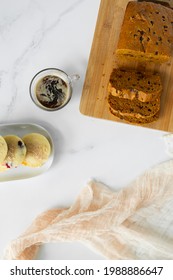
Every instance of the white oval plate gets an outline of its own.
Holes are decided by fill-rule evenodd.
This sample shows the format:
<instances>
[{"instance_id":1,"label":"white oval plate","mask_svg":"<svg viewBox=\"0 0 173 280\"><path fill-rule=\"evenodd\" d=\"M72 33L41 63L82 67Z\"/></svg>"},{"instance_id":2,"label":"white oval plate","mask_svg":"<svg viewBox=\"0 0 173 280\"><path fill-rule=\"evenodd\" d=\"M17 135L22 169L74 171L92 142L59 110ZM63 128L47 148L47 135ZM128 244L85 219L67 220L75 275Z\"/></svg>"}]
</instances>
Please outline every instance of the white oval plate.
<instances>
[{"instance_id":1,"label":"white oval plate","mask_svg":"<svg viewBox=\"0 0 173 280\"><path fill-rule=\"evenodd\" d=\"M53 161L54 155L54 148L53 141L51 136L46 129L41 126L35 124L15 123L17 124L12 124L0 125L0 135L3 136L7 135L12 134L16 135L22 138L25 134L32 133L39 133L43 135L49 140L51 147L51 153L48 160L43 166L34 168L29 167L20 165L16 168L12 168L0 173L0 182L30 178L41 174L47 170L51 165Z\"/></svg>"}]
</instances>

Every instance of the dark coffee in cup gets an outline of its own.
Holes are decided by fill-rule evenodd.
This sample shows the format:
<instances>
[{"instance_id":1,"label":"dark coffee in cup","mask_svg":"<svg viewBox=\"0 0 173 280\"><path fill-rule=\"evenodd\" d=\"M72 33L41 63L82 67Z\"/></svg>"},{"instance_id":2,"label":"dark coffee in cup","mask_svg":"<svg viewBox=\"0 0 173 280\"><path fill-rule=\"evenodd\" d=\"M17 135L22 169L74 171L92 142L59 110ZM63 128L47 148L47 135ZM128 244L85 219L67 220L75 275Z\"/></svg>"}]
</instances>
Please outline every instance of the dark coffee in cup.
<instances>
[{"instance_id":1,"label":"dark coffee in cup","mask_svg":"<svg viewBox=\"0 0 173 280\"><path fill-rule=\"evenodd\" d=\"M36 96L39 102L45 107L55 109L55 108L63 106L64 102L65 104L67 100L69 95L68 92L69 91L67 83L64 80L57 76L53 75L47 75L39 80L36 85Z\"/></svg>"}]
</instances>

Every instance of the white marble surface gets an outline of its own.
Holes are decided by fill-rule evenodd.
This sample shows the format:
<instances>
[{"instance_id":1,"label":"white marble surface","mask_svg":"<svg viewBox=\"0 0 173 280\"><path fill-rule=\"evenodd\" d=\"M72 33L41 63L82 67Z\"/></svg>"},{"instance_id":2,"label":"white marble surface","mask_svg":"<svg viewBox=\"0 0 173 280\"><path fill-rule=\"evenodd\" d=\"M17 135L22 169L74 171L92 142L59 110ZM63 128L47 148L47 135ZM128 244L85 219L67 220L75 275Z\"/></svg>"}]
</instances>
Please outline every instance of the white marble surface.
<instances>
[{"instance_id":1,"label":"white marble surface","mask_svg":"<svg viewBox=\"0 0 173 280\"><path fill-rule=\"evenodd\" d=\"M0 256L8 243L22 233L30 224L35 217L43 211L56 207L69 207L90 178L94 178L105 183L115 190L123 187L146 169L169 158L165 151L165 146L162 136L166 134L161 131L152 130L113 122L86 117L79 112L80 99L97 17L100 0L14 0L0 0L0 124L19 122L42 124L53 136L55 147L55 159L52 166L46 173L34 178L0 183ZM36 72L47 67L56 67L64 70L69 74L78 73L81 77L75 86L72 98L68 106L57 112L47 112L39 109L31 101L28 88L31 79ZM43 245L38 258L43 259L102 259L103 257L78 243L58 243Z\"/></svg>"}]
</instances>

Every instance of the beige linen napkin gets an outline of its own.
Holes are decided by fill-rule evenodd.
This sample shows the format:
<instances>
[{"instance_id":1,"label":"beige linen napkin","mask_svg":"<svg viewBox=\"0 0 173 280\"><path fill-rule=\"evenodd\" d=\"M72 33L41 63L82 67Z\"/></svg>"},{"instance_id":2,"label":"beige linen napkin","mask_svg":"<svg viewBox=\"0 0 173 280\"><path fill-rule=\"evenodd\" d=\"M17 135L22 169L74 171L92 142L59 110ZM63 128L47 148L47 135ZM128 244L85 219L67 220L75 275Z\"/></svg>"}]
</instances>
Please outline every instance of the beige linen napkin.
<instances>
[{"instance_id":1,"label":"beige linen napkin","mask_svg":"<svg viewBox=\"0 0 173 280\"><path fill-rule=\"evenodd\" d=\"M5 259L34 259L40 245L44 243L63 241L79 241L100 253L106 258L111 259L173 259L173 160L169 160L154 167L147 171L127 187L116 192L99 182L92 181L82 190L77 199L71 207L67 209L55 209L45 212L37 217L25 233L10 243L5 252Z\"/></svg>"}]
</instances>

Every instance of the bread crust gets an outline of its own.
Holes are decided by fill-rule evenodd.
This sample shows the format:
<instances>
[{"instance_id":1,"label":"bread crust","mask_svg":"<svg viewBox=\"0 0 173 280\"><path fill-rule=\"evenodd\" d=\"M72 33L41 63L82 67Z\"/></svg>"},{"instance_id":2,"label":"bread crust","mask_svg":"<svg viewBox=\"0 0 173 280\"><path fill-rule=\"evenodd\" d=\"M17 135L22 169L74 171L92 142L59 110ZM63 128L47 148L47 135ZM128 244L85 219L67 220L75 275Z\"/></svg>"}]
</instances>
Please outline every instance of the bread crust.
<instances>
[{"instance_id":1,"label":"bread crust","mask_svg":"<svg viewBox=\"0 0 173 280\"><path fill-rule=\"evenodd\" d=\"M153 122L158 120L159 116L159 110L156 114L148 116L149 117L145 117L140 114L132 113L133 114L123 113L118 110L115 110L111 108L110 107L110 112L116 117L122 120L126 121L130 123L139 124L145 124Z\"/></svg>"},{"instance_id":2,"label":"bread crust","mask_svg":"<svg viewBox=\"0 0 173 280\"><path fill-rule=\"evenodd\" d=\"M156 63L163 63L170 60L172 51L173 41L173 10L159 4L148 2L137 2L129 2L126 8L125 14L120 33L117 47L116 52L117 57L121 59L135 60L143 62L147 62L148 61Z\"/></svg>"},{"instance_id":3,"label":"bread crust","mask_svg":"<svg viewBox=\"0 0 173 280\"><path fill-rule=\"evenodd\" d=\"M124 70L120 69L113 69L110 78L108 85L108 103L110 107L110 112L119 118L135 123L148 123L158 119L160 108L160 99L162 90L161 79L158 73L145 72L141 72L137 70L129 69Z\"/></svg>"},{"instance_id":4,"label":"bread crust","mask_svg":"<svg viewBox=\"0 0 173 280\"><path fill-rule=\"evenodd\" d=\"M113 96L132 100L137 99L142 102L147 102L155 100L156 98L160 97L162 90L161 79L159 74L157 73L153 73L149 71L147 72L131 69L118 69L114 68L111 74L110 79L108 85L108 92Z\"/></svg>"}]
</instances>

